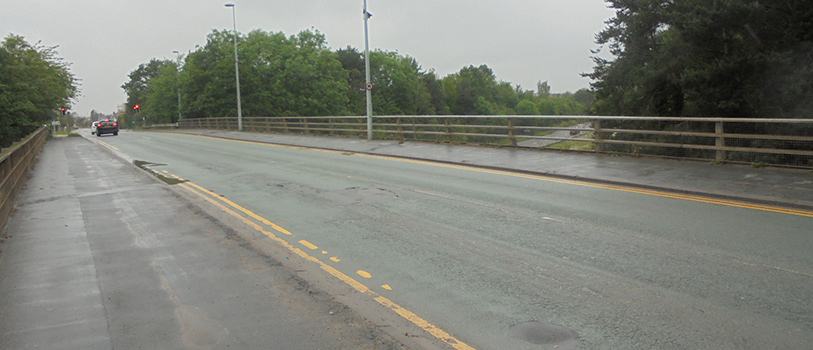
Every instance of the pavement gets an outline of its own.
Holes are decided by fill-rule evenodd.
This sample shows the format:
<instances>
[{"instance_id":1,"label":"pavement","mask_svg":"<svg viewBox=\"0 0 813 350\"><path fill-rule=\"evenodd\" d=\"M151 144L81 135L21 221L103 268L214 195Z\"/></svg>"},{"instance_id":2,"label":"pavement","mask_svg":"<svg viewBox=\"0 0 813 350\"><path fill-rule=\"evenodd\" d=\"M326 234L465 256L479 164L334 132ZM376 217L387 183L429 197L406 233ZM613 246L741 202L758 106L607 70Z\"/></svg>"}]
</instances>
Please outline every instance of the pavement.
<instances>
[{"instance_id":1,"label":"pavement","mask_svg":"<svg viewBox=\"0 0 813 350\"><path fill-rule=\"evenodd\" d=\"M211 217L202 207L127 161L80 137L53 137L46 144L15 205L14 213L0 233L0 349L401 349L405 346L331 296L298 276L293 269L269 257L267 239L239 236L235 230L241 224Z\"/></svg>"},{"instance_id":2,"label":"pavement","mask_svg":"<svg viewBox=\"0 0 813 350\"><path fill-rule=\"evenodd\" d=\"M183 129L172 132L223 138L360 153L391 156L518 171L570 179L629 186L738 201L806 210L813 210L813 170L768 167L758 168L744 165L722 164L712 164L704 162L655 158L600 155L586 153L510 148L501 148L430 143L377 140L371 141L351 138L209 130Z\"/></svg>"}]
</instances>

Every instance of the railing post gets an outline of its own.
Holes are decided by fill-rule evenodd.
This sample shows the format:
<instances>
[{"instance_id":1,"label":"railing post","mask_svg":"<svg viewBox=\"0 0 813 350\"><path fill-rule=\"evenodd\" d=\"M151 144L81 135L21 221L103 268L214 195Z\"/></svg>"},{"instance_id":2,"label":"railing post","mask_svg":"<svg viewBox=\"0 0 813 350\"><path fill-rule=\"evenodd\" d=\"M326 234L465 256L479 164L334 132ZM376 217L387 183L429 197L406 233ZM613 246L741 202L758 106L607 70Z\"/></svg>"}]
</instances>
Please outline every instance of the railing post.
<instances>
[{"instance_id":1,"label":"railing post","mask_svg":"<svg viewBox=\"0 0 813 350\"><path fill-rule=\"evenodd\" d=\"M511 146L517 147L517 142L514 131L514 119L512 118L508 118L508 134Z\"/></svg>"},{"instance_id":2,"label":"railing post","mask_svg":"<svg viewBox=\"0 0 813 350\"><path fill-rule=\"evenodd\" d=\"M726 157L725 152L722 148L725 147L725 137L722 135L724 134L723 121L722 120L715 122L715 132L717 135L715 144L716 148L715 159L716 162L724 162Z\"/></svg>"},{"instance_id":3,"label":"railing post","mask_svg":"<svg viewBox=\"0 0 813 350\"><path fill-rule=\"evenodd\" d=\"M603 146L601 132L601 120L597 119L593 120L594 136L595 153L602 153L603 151Z\"/></svg>"},{"instance_id":4,"label":"railing post","mask_svg":"<svg viewBox=\"0 0 813 350\"><path fill-rule=\"evenodd\" d=\"M451 128L449 118L445 118L445 129L447 137L447 141L450 143L453 141L452 136Z\"/></svg>"},{"instance_id":5,"label":"railing post","mask_svg":"<svg viewBox=\"0 0 813 350\"><path fill-rule=\"evenodd\" d=\"M305 132L306 135L309 135L310 133L308 125L308 120L306 116L303 120Z\"/></svg>"},{"instance_id":6,"label":"railing post","mask_svg":"<svg viewBox=\"0 0 813 350\"><path fill-rule=\"evenodd\" d=\"M328 119L329 123L329 134L330 136L334 136L335 135L334 128L333 122L334 124L333 118L330 118Z\"/></svg>"},{"instance_id":7,"label":"railing post","mask_svg":"<svg viewBox=\"0 0 813 350\"><path fill-rule=\"evenodd\" d=\"M402 123L401 119L399 116L397 119L397 127L398 137L399 137L401 141L405 141L405 138L403 134Z\"/></svg>"}]
</instances>

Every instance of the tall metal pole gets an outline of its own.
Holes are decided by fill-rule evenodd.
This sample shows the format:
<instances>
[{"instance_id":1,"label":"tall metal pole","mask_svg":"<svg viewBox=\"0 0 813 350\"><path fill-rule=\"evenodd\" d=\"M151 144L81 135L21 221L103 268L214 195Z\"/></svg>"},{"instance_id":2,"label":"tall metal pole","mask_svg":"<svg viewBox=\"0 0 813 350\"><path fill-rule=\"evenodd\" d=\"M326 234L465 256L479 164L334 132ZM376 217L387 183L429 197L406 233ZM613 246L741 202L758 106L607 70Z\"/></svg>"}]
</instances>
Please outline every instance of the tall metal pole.
<instances>
[{"instance_id":1,"label":"tall metal pole","mask_svg":"<svg viewBox=\"0 0 813 350\"><path fill-rule=\"evenodd\" d=\"M366 92L367 122L367 127L368 141L373 139L372 110L372 100L371 98L372 86L370 68L369 37L368 30L368 20L372 16L367 10L367 0L364 0L364 6L363 10L365 33L365 64L366 82L365 86Z\"/></svg>"},{"instance_id":2,"label":"tall metal pole","mask_svg":"<svg viewBox=\"0 0 813 350\"><path fill-rule=\"evenodd\" d=\"M180 55L179 51L173 51L174 54L175 52L177 56L176 63L176 70L178 71L178 75L176 77L176 86L178 101L178 121L179 123L182 118L181 109L181 95L179 82L180 66Z\"/></svg>"},{"instance_id":3,"label":"tall metal pole","mask_svg":"<svg viewBox=\"0 0 813 350\"><path fill-rule=\"evenodd\" d=\"M235 66L236 84L237 107L238 119L238 130L243 132L242 121L241 100L240 91L239 68L239 64L237 45L236 17L235 4L226 4L225 7L231 7L233 11L234 35Z\"/></svg>"}]
</instances>

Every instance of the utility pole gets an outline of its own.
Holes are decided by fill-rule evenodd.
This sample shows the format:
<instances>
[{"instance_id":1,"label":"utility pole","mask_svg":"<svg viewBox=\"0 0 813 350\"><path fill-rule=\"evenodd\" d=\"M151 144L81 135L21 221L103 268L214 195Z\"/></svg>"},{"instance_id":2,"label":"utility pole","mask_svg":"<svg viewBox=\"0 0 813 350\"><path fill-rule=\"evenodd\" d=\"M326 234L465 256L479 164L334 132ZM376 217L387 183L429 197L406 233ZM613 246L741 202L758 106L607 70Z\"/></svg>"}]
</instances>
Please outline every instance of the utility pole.
<instances>
[{"instance_id":1,"label":"utility pole","mask_svg":"<svg viewBox=\"0 0 813 350\"><path fill-rule=\"evenodd\" d=\"M173 51L174 54L175 52L177 56L176 63L176 69L177 73L176 78L176 86L178 102L178 121L179 123L182 118L181 111L181 95L179 82L180 74L180 55L179 51Z\"/></svg>"},{"instance_id":2,"label":"utility pole","mask_svg":"<svg viewBox=\"0 0 813 350\"><path fill-rule=\"evenodd\" d=\"M367 127L368 141L373 139L372 110L372 101L371 96L373 85L371 81L370 64L368 20L373 15L367 11L367 0L364 0L364 5L363 12L364 16L365 38L365 64L366 82L365 86L366 92L367 122Z\"/></svg>"}]
</instances>

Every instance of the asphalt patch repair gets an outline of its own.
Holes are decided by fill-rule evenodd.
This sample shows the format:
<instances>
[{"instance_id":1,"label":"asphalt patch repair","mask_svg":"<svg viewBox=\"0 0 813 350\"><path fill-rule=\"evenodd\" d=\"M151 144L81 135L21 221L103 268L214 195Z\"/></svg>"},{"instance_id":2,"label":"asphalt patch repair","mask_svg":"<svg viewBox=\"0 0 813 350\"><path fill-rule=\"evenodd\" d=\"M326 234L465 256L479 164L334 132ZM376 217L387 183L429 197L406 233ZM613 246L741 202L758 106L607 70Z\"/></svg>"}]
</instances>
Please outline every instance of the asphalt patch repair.
<instances>
[{"instance_id":1,"label":"asphalt patch repair","mask_svg":"<svg viewBox=\"0 0 813 350\"><path fill-rule=\"evenodd\" d=\"M578 346L578 337L575 331L561 326L535 321L531 321L514 325L510 327L510 334L515 337L537 345L548 345L552 346L556 349L576 349Z\"/></svg>"},{"instance_id":2,"label":"asphalt patch repair","mask_svg":"<svg viewBox=\"0 0 813 350\"><path fill-rule=\"evenodd\" d=\"M174 185L182 183L189 181L187 180L182 180L166 176L151 168L153 166L163 166L167 164L161 164L144 161L136 160L132 163L138 167L147 171L151 173L162 181L170 185Z\"/></svg>"}]
</instances>

